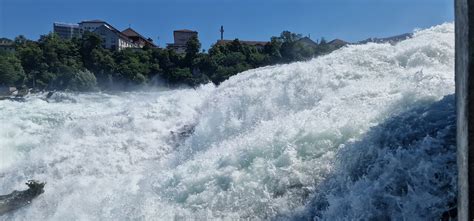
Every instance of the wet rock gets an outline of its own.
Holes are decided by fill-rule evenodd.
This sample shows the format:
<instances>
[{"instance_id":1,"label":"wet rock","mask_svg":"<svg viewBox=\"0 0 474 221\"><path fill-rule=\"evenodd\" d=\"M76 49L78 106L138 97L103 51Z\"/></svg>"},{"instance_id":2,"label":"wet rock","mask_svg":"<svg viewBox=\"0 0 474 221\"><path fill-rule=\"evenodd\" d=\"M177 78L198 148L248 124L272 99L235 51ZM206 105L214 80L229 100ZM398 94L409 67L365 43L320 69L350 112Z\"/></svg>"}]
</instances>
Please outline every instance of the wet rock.
<instances>
[{"instance_id":1,"label":"wet rock","mask_svg":"<svg viewBox=\"0 0 474 221\"><path fill-rule=\"evenodd\" d=\"M7 213L13 211L30 204L32 200L44 192L44 187L46 183L42 183L34 180L30 180L25 184L30 188L23 191L13 191L12 193L5 195L0 195L0 216Z\"/></svg>"}]
</instances>

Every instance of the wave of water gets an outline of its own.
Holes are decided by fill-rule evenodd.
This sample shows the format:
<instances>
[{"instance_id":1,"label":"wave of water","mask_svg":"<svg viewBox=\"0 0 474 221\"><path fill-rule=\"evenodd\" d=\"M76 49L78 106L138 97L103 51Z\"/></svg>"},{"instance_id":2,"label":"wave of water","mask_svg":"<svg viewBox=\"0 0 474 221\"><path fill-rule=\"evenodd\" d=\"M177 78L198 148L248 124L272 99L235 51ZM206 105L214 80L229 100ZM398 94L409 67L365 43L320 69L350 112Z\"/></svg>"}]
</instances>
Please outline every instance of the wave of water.
<instances>
[{"instance_id":1,"label":"wave of water","mask_svg":"<svg viewBox=\"0 0 474 221\"><path fill-rule=\"evenodd\" d=\"M294 220L308 220L312 219L321 220L442 220L446 220L455 214L457 201L456 139L456 112L454 95L449 95L439 102L420 104L408 111L394 117L373 128L360 140L342 146L337 155L332 174L319 185L306 209L299 213L289 215ZM289 216L280 216L285 220Z\"/></svg>"},{"instance_id":2,"label":"wave of water","mask_svg":"<svg viewBox=\"0 0 474 221\"><path fill-rule=\"evenodd\" d=\"M384 140L383 133L369 132L371 128L386 124L395 116L411 111L415 107L435 102L454 91L454 24L444 24L417 32L412 38L396 44L373 44L350 46L310 61L262 68L245 72L233 77L216 88L209 85L194 90L186 89L171 91L111 94L63 94L52 102L32 98L25 103L0 101L0 149L4 154L0 158L0 194L22 188L24 180L33 178L46 181L45 193L28 207L0 218L23 220L37 219L60 220L142 220L196 218L247 218L268 219L278 217L306 216L327 219L342 217L367 217L354 207L346 213L339 212L358 202L341 203L351 195L363 194L370 199L376 199L378 189L366 187L365 192L353 186L370 185L373 180L389 185L391 176L400 177L398 173L368 171L376 178L366 181L340 179L344 173L362 165L371 168L379 158L373 155L363 164L356 163L364 150L374 152L377 148L367 148L363 144L379 145L375 140ZM441 204L416 204L429 196L415 191L407 191L405 199L396 202L403 207L415 205L424 211L435 205L441 210L446 209ZM408 217L411 210L396 210L389 206L394 211L379 210L383 214L393 217ZM451 150L432 156L435 162L454 156ZM330 191L328 183L335 183L346 188L338 192ZM176 135L182 129L191 130L176 143ZM446 125L432 125L431 131L446 130ZM381 198L382 205L395 203L393 198ZM420 188L421 179L409 188ZM413 132L400 130L399 137ZM424 184L436 190L439 184ZM317 202L324 202L325 207L316 208ZM419 217L435 217L437 210L428 215ZM413 151L414 156L425 157L420 152ZM432 167L429 172L436 172L438 167ZM433 137L441 142L445 137ZM439 192L433 191L431 196L438 196ZM348 149L361 149L351 153ZM437 145L426 144L433 149Z\"/></svg>"}]
</instances>

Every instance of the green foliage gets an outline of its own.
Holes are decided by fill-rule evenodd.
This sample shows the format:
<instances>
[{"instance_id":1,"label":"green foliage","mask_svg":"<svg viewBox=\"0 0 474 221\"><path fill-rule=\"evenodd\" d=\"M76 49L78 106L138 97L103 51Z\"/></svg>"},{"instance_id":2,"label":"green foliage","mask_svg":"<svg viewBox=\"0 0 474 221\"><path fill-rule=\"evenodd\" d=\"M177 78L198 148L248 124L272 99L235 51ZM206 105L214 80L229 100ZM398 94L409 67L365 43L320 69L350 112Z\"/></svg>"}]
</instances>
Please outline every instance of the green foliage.
<instances>
[{"instance_id":1,"label":"green foliage","mask_svg":"<svg viewBox=\"0 0 474 221\"><path fill-rule=\"evenodd\" d=\"M201 46L201 45L197 37L198 36L193 36L186 44L186 50L185 61L188 66L192 66L192 62L197 56L200 50Z\"/></svg>"},{"instance_id":2,"label":"green foliage","mask_svg":"<svg viewBox=\"0 0 474 221\"><path fill-rule=\"evenodd\" d=\"M12 53L0 53L0 85L9 86L21 86L25 77L25 74L23 68L19 59Z\"/></svg>"},{"instance_id":3,"label":"green foliage","mask_svg":"<svg viewBox=\"0 0 474 221\"><path fill-rule=\"evenodd\" d=\"M88 91L95 90L97 87L97 83L96 78L93 73L87 70L83 71L81 71L73 73L74 74L70 77L70 81L68 83L67 89L74 91Z\"/></svg>"},{"instance_id":4,"label":"green foliage","mask_svg":"<svg viewBox=\"0 0 474 221\"><path fill-rule=\"evenodd\" d=\"M116 74L115 76L120 80L127 82L127 81L136 84L141 84L147 81L147 76L149 72L149 68L148 61L149 59L147 54L144 54L147 52L139 51L141 52L130 50L132 49L128 49L115 53L115 59L117 63Z\"/></svg>"},{"instance_id":5,"label":"green foliage","mask_svg":"<svg viewBox=\"0 0 474 221\"><path fill-rule=\"evenodd\" d=\"M320 45L305 38L300 34L293 33L288 31L283 31L279 37L272 37L270 41L263 48L245 44L236 39L234 41L224 44L217 44L212 46L209 50L208 57L199 59L198 60L200 70L209 76L210 80L216 84L220 84L221 82L238 73L253 68L274 64L305 60L331 51L335 49L328 47L328 44L323 41L324 45Z\"/></svg>"},{"instance_id":6,"label":"green foliage","mask_svg":"<svg viewBox=\"0 0 474 221\"><path fill-rule=\"evenodd\" d=\"M276 37L272 37L270 43L269 42L266 46L265 44L264 53L268 56L269 62L270 63L278 63L282 58L280 51L282 44L282 40Z\"/></svg>"},{"instance_id":7,"label":"green foliage","mask_svg":"<svg viewBox=\"0 0 474 221\"><path fill-rule=\"evenodd\" d=\"M20 59L23 67L26 73L30 73L34 71L38 71L42 68L45 68L40 66L44 60L43 56L43 52L42 50L36 42L27 41L29 42L27 42L21 39L21 37L18 37L15 41L16 43L16 49L17 55Z\"/></svg>"},{"instance_id":8,"label":"green foliage","mask_svg":"<svg viewBox=\"0 0 474 221\"><path fill-rule=\"evenodd\" d=\"M38 42L43 52L44 63L46 63L48 71L55 73L58 73L60 66L67 66L76 70L83 68L83 65L79 54L78 47L71 41L61 39L58 35L55 34L43 35Z\"/></svg>"},{"instance_id":9,"label":"green foliage","mask_svg":"<svg viewBox=\"0 0 474 221\"><path fill-rule=\"evenodd\" d=\"M233 41L226 44L217 44L212 46L207 57L202 57L197 61L199 69L215 84L219 84L237 73L253 68L262 66L267 64L268 60L267 56L260 51L254 46L242 44L237 38Z\"/></svg>"},{"instance_id":10,"label":"green foliage","mask_svg":"<svg viewBox=\"0 0 474 221\"><path fill-rule=\"evenodd\" d=\"M304 45L298 40L302 40L302 36L298 34L292 33L288 31L284 31L281 35L280 37L281 43L282 41L280 52L284 62L289 62L293 61L302 60L306 58L310 57L314 54L312 52L306 51Z\"/></svg>"},{"instance_id":11,"label":"green foliage","mask_svg":"<svg viewBox=\"0 0 474 221\"><path fill-rule=\"evenodd\" d=\"M205 83L210 81L218 85L232 76L249 69L273 64L284 63L308 59L337 49L322 39L319 44L309 42L299 34L283 31L279 37L273 37L264 47L245 44L237 39L228 43L221 43L213 45L207 52L201 51L201 44L198 38L194 37L187 42L186 54L178 54L172 50L157 48L129 49L118 51L113 51L102 48L102 42L101 37L93 33L87 32L82 37L69 40L62 39L55 34L42 35L38 42L31 41L22 36L18 36L14 41L16 50L15 54L9 55L2 54L0 62L0 84L22 84L39 89L49 89L83 91L99 89L112 89L119 83L125 85L136 85L147 84L153 78L164 79L168 85L186 84L193 86Z\"/></svg>"},{"instance_id":12,"label":"green foliage","mask_svg":"<svg viewBox=\"0 0 474 221\"><path fill-rule=\"evenodd\" d=\"M318 54L320 55L330 53L332 51L338 49L336 48L332 48L327 42L324 37L322 37L318 46Z\"/></svg>"},{"instance_id":13,"label":"green foliage","mask_svg":"<svg viewBox=\"0 0 474 221\"><path fill-rule=\"evenodd\" d=\"M192 73L190 69L188 68L174 68L169 71L168 74L165 74L165 78L167 79L169 83L177 84L178 83L188 83L192 82Z\"/></svg>"}]
</instances>

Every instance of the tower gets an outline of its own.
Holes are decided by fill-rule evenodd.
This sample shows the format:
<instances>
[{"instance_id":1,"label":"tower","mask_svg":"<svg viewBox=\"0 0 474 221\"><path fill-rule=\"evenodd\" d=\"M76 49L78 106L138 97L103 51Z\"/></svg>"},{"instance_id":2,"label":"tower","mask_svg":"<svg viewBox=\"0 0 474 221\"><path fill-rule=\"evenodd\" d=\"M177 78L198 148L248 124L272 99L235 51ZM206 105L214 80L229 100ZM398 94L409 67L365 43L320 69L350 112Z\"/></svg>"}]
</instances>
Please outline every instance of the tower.
<instances>
[{"instance_id":1,"label":"tower","mask_svg":"<svg viewBox=\"0 0 474 221\"><path fill-rule=\"evenodd\" d=\"M222 25L220 29L221 36L221 40L223 40L224 36L224 28Z\"/></svg>"}]
</instances>

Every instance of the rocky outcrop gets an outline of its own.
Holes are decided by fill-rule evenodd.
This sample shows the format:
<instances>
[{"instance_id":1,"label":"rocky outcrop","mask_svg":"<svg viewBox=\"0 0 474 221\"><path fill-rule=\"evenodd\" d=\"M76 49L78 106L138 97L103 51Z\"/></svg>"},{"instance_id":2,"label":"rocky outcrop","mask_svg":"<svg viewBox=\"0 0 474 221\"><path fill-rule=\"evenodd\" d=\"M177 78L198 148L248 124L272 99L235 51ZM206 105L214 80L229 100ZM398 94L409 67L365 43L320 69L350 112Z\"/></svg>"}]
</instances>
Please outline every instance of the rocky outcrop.
<instances>
[{"instance_id":1,"label":"rocky outcrop","mask_svg":"<svg viewBox=\"0 0 474 221\"><path fill-rule=\"evenodd\" d=\"M0 216L7 213L13 211L30 204L32 200L44 192L44 187L46 183L41 183L37 181L33 180L29 180L26 184L29 188L29 189L22 191L14 191L7 195L0 195Z\"/></svg>"}]
</instances>

